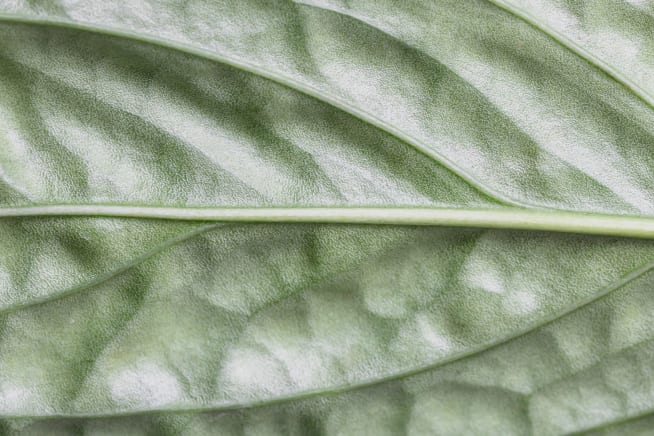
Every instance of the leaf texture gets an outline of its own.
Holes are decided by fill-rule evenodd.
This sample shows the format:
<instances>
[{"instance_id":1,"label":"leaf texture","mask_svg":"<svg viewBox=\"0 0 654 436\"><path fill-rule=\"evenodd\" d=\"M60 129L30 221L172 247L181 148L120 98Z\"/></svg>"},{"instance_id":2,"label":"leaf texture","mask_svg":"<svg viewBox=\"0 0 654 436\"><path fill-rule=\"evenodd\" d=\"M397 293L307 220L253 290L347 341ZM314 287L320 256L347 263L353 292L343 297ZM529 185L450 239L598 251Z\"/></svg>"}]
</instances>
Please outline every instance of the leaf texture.
<instances>
[{"instance_id":1,"label":"leaf texture","mask_svg":"<svg viewBox=\"0 0 654 436\"><path fill-rule=\"evenodd\" d=\"M649 224L654 220L653 4L646 1L391 1L345 0L259 1L0 1L0 432L10 435L57 434L371 434L646 434L654 411L653 240L620 237L626 222ZM580 234L572 228L485 229L473 224L426 225L320 218L344 207L365 218L375 211L455 210L588 218ZM310 222L175 219L193 210L233 213L244 210L312 210L318 218ZM607 236L592 235L596 216L612 222ZM168 220L151 212L161 209L180 211Z\"/></svg>"}]
</instances>

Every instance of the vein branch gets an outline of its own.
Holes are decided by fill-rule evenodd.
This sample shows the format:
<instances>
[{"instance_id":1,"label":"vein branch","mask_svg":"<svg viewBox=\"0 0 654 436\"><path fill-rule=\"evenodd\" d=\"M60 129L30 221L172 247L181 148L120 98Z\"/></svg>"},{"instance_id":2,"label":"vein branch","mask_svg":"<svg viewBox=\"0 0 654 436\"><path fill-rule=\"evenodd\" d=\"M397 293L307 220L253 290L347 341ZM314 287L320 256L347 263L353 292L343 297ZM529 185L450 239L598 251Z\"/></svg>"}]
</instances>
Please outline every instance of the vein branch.
<instances>
[{"instance_id":1,"label":"vein branch","mask_svg":"<svg viewBox=\"0 0 654 436\"><path fill-rule=\"evenodd\" d=\"M477 191L499 204L526 207L534 207L523 201L512 198L494 189L461 168L454 162L420 139L339 96L306 81L301 81L285 73L271 70L230 53L224 53L206 49L187 42L182 42L145 33L90 23L78 22L48 17L35 17L0 13L0 22L6 22L57 27L89 32L150 44L210 60L259 76L301 93L342 111L392 136L430 158Z\"/></svg>"},{"instance_id":2,"label":"vein branch","mask_svg":"<svg viewBox=\"0 0 654 436\"><path fill-rule=\"evenodd\" d=\"M595 55L573 40L544 23L528 11L513 4L509 1L505 0L486 0L490 3L510 14L516 17L548 36L565 49L571 52L578 57L584 60L605 74L623 87L638 99L654 110L654 97L637 83L627 77L617 68Z\"/></svg>"}]
</instances>

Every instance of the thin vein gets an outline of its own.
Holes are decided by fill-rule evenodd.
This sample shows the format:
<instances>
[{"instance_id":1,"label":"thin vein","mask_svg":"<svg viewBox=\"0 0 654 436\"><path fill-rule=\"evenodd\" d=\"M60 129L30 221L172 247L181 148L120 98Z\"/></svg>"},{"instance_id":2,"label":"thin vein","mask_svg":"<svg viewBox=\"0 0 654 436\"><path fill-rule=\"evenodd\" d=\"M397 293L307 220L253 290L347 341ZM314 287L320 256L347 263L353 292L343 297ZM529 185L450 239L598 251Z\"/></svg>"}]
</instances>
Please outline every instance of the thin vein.
<instances>
[{"instance_id":1,"label":"thin vein","mask_svg":"<svg viewBox=\"0 0 654 436\"><path fill-rule=\"evenodd\" d=\"M526 10L512 4L505 0L486 0L491 4L516 17L549 37L561 46L588 63L612 79L649 107L654 110L654 97L635 82L628 78L619 70L607 62L596 56L571 39L562 34L549 26L541 22L533 15Z\"/></svg>"},{"instance_id":2,"label":"thin vein","mask_svg":"<svg viewBox=\"0 0 654 436\"><path fill-rule=\"evenodd\" d=\"M567 436L577 436L595 433L604 430L614 427L616 427L654 416L654 408L652 408L642 412L638 414L606 422L600 425L569 433L567 433Z\"/></svg>"},{"instance_id":3,"label":"thin vein","mask_svg":"<svg viewBox=\"0 0 654 436\"><path fill-rule=\"evenodd\" d=\"M606 363L602 360L598 360L592 364L578 369L564 376L539 387L527 395L529 401L536 395L547 389L549 386L564 384L574 379L581 373L585 373L589 371L600 369ZM650 409L630 417L611 420L605 422L601 424L565 434L572 435L576 435L598 430L607 427L634 420L641 418L645 415L654 414L654 409ZM654 343L654 338L647 338L636 342L627 347L618 350L614 352L609 353L601 358L611 359L633 352L639 348ZM621 395L622 393L612 386L606 386L606 388L616 395Z\"/></svg>"},{"instance_id":4,"label":"thin vein","mask_svg":"<svg viewBox=\"0 0 654 436\"><path fill-rule=\"evenodd\" d=\"M24 191L11 181L7 179L6 174L2 167L2 165L0 162L0 187L4 187L10 193L14 194L22 200L30 202L34 199L29 197L28 193Z\"/></svg>"},{"instance_id":5,"label":"thin vein","mask_svg":"<svg viewBox=\"0 0 654 436\"><path fill-rule=\"evenodd\" d=\"M64 298L74 294L82 292L90 288L101 284L141 264L156 255L178 244L196 237L220 226L220 223L214 223L196 226L193 230L179 234L169 239L147 251L131 259L127 262L88 281L78 285L59 292L27 301L5 306L0 308L0 316L4 316L10 313L25 309L34 306L44 304Z\"/></svg>"},{"instance_id":6,"label":"thin vein","mask_svg":"<svg viewBox=\"0 0 654 436\"><path fill-rule=\"evenodd\" d=\"M94 345L85 359L76 365L76 371L78 378L71 391L67 396L66 404L75 404L82 394L88 381L92 378L98 363L112 345L119 340L120 333L124 332L126 328L139 314L145 302L144 294L141 294L136 303L132 303L129 307L130 311L128 315L112 325L113 334L105 334L102 339L97 337Z\"/></svg>"},{"instance_id":7,"label":"thin vein","mask_svg":"<svg viewBox=\"0 0 654 436\"><path fill-rule=\"evenodd\" d=\"M654 259L629 272L603 288L598 292L568 307L561 311L541 319L521 330L496 339L496 340L451 355L430 364L375 379L353 384L332 387L328 389L305 391L300 393L263 400L246 402L230 403L222 403L198 407L182 407L155 409L140 409L89 414L57 414L38 416L7 416L3 418L32 418L36 419L69 418L94 418L166 413L191 413L229 411L264 407L291 402L338 395L395 381L418 375L465 359L473 357L525 336L532 332L537 330L598 301L617 290L654 269Z\"/></svg>"},{"instance_id":8,"label":"thin vein","mask_svg":"<svg viewBox=\"0 0 654 436\"><path fill-rule=\"evenodd\" d=\"M570 381L577 377L580 373L584 373L600 367L606 363L602 360L598 360L589 365L575 369L575 370L559 378L554 379L540 386L527 395L530 399L539 394L556 384L560 384L564 382ZM604 357L609 359L618 357L636 350L644 345L654 344L654 338L650 337L645 339L640 340L628 346L606 354Z\"/></svg>"},{"instance_id":9,"label":"thin vein","mask_svg":"<svg viewBox=\"0 0 654 436\"><path fill-rule=\"evenodd\" d=\"M77 94L77 98L84 97L95 103L95 107L104 107L134 119L136 119L147 127L155 131L164 138L170 139L170 143L177 147L181 146L186 148L195 152L194 155L200 158L218 172L223 174L244 189L258 197L263 201L270 201L245 179L241 176L229 170L223 166L214 158L204 150L187 141L173 131L170 131L149 118L137 113L134 111L116 104L110 101L88 92L85 88L72 85L61 78L47 71L36 68L18 60L13 60L0 56L3 60L10 61L16 65L38 75L52 84L61 87L66 90L74 89ZM52 139L63 149L67 148L55 138ZM38 114L37 109L33 112Z\"/></svg>"},{"instance_id":10,"label":"thin vein","mask_svg":"<svg viewBox=\"0 0 654 436\"><path fill-rule=\"evenodd\" d=\"M137 41L175 50L224 64L270 80L332 106L394 137L435 161L476 190L498 203L528 208L532 208L537 206L510 197L495 190L465 171L448 158L435 150L426 143L367 111L353 105L345 99L312 85L275 71L269 70L261 66L233 55L212 51L186 43L173 40L116 28L88 23L66 21L49 18L4 14L0 14L0 21L67 28Z\"/></svg>"},{"instance_id":11,"label":"thin vein","mask_svg":"<svg viewBox=\"0 0 654 436\"><path fill-rule=\"evenodd\" d=\"M460 79L477 92L485 101L489 105L495 110L498 115L502 117L518 131L523 134L533 142L539 148L540 152L571 166L591 179L600 186L609 190L619 198L630 204L629 200L625 198L613 187L601 180L597 176L575 164L575 162L549 150L544 146L523 127L512 118L505 108L490 99L485 91L450 67L441 60L424 50L404 40L378 25L367 17L352 13L342 8L313 3L306 3L302 0L292 0L293 2L303 6L336 14L353 19L363 25L382 33L404 47L427 57ZM630 203L637 208L639 204Z\"/></svg>"}]
</instances>

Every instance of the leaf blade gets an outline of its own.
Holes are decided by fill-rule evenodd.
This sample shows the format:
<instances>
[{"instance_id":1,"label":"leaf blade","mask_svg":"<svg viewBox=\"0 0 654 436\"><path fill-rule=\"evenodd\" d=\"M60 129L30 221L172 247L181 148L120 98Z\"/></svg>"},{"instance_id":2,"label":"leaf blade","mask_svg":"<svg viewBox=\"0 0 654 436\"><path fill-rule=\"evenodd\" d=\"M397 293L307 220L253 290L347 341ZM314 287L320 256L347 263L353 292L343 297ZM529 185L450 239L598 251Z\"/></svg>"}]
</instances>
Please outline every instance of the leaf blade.
<instances>
[{"instance_id":1,"label":"leaf blade","mask_svg":"<svg viewBox=\"0 0 654 436\"><path fill-rule=\"evenodd\" d=\"M650 236L652 110L612 80L526 24L484 2L328 2L252 2L194 2L182 10L161 1L148 11L133 3L0 3L7 14L20 12L31 25L2 24L0 50L2 207L0 229L8 254L0 258L4 299L27 299L24 307L0 317L0 399L6 432L38 432L48 428L115 431L134 424L139 432L305 432L512 433L555 433L582 431L648 412L653 400L632 381L647 385L649 367L620 373L621 361L648 362L651 243L614 236ZM181 231L199 225L182 219L237 220L234 224L169 245ZM607 231L607 238L515 231L523 226L531 230ZM234 407L233 413L173 413L155 416L150 411ZM31 305L75 288L75 283L96 283L96 287L39 305ZM138 413L141 417L81 419L80 415ZM273 405L278 400L311 392L322 397ZM434 369L395 381L385 379L437 364ZM629 41L636 44L648 30L637 24ZM41 26L65 21L85 31ZM121 33L130 38L94 35L86 30ZM277 224L242 224L250 219L280 220ZM490 224L507 227L506 232L476 229ZM238 64L236 69L204 59L209 57ZM571 404L566 399L575 386L581 394ZM155 46L165 41L188 53ZM604 413L593 413L593 401L604 404ZM648 70L648 64L635 62L638 74ZM102 212L112 218L74 216Z\"/></svg>"}]
</instances>

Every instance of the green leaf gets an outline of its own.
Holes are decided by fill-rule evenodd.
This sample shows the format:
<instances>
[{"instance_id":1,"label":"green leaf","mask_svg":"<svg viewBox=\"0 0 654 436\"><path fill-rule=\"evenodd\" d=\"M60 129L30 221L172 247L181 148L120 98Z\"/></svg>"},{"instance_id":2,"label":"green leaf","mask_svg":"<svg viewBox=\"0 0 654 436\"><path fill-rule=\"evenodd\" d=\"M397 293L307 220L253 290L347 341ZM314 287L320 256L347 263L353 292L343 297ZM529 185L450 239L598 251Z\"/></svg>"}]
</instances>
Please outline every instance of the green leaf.
<instances>
[{"instance_id":1,"label":"green leaf","mask_svg":"<svg viewBox=\"0 0 654 436\"><path fill-rule=\"evenodd\" d=\"M480 0L387 0L99 1L0 0L0 432L10 435L73 434L305 435L488 434L648 434L654 409L654 155L654 4L648 1Z\"/></svg>"}]
</instances>

